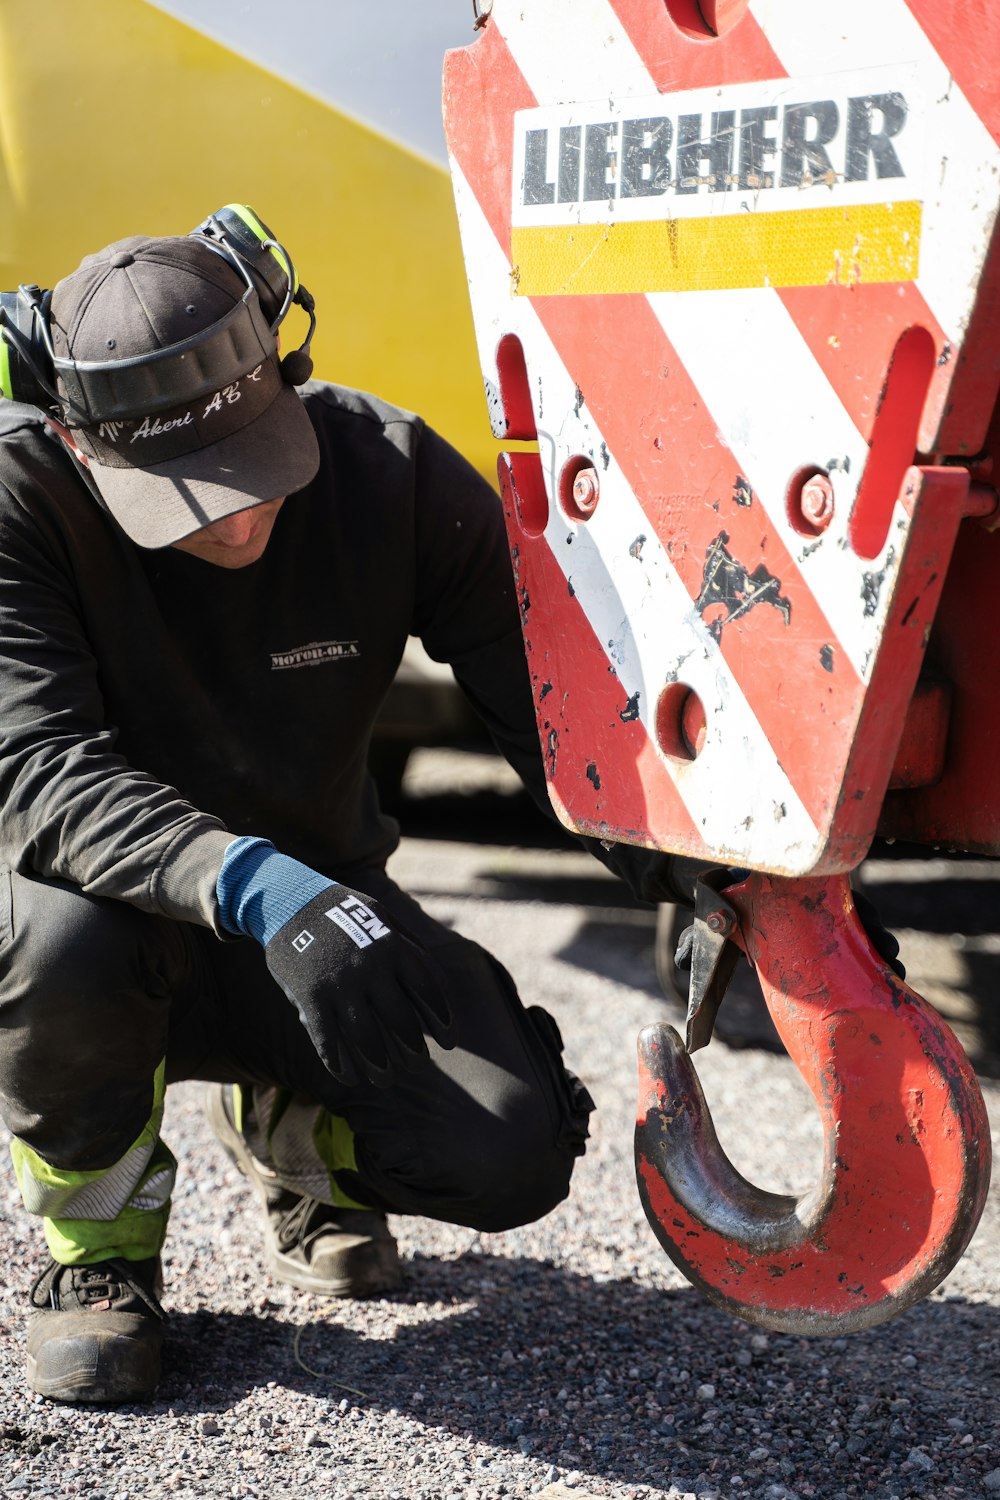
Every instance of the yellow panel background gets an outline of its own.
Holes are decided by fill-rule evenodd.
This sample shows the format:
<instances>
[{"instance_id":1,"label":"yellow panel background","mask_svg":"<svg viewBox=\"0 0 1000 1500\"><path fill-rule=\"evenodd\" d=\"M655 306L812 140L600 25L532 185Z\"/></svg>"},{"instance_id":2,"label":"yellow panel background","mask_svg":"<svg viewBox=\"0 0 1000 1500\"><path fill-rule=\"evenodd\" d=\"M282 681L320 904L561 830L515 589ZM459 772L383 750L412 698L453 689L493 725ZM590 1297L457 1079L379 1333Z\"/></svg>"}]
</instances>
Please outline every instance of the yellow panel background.
<instances>
[{"instance_id":1,"label":"yellow panel background","mask_svg":"<svg viewBox=\"0 0 1000 1500\"><path fill-rule=\"evenodd\" d=\"M421 413L494 479L496 445L490 436L451 188L447 173L139 0L2 0L0 22L0 285L11 289L24 280L50 286L89 252L126 233L183 233L227 201L249 202L287 245L317 303L316 374L371 390ZM290 348L305 332L304 314L293 312L283 345Z\"/></svg>"}]
</instances>

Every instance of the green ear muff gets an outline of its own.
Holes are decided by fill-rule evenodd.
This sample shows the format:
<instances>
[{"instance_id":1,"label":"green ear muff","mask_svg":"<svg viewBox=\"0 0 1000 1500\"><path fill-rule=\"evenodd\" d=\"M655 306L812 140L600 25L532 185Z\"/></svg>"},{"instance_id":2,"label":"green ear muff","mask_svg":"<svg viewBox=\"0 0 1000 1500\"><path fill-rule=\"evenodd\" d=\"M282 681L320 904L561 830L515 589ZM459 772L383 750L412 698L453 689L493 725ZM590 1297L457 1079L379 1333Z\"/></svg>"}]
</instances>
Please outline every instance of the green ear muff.
<instances>
[{"instance_id":1,"label":"green ear muff","mask_svg":"<svg viewBox=\"0 0 1000 1500\"><path fill-rule=\"evenodd\" d=\"M48 295L36 286L23 286L16 292L0 292L0 394L5 398L32 405L47 410L58 404L55 393L55 376L50 357L43 338L40 320L44 315Z\"/></svg>"},{"instance_id":2,"label":"green ear muff","mask_svg":"<svg viewBox=\"0 0 1000 1500\"><path fill-rule=\"evenodd\" d=\"M266 224L247 205L229 204L221 212L228 217L231 229L241 222L255 241L253 253L255 257L254 268L267 278L265 255L276 262L286 284L290 278L293 297L299 288L297 276L284 250Z\"/></svg>"},{"instance_id":3,"label":"green ear muff","mask_svg":"<svg viewBox=\"0 0 1000 1500\"><path fill-rule=\"evenodd\" d=\"M225 239L230 245L264 281L280 307L288 295L290 277L292 299L299 290L298 279L287 255L265 223L246 205L228 204L210 216L194 233L206 234L211 238Z\"/></svg>"},{"instance_id":4,"label":"green ear muff","mask_svg":"<svg viewBox=\"0 0 1000 1500\"><path fill-rule=\"evenodd\" d=\"M14 382L11 369L11 349L2 332L0 332L0 396L7 399L17 399L14 395Z\"/></svg>"},{"instance_id":5,"label":"green ear muff","mask_svg":"<svg viewBox=\"0 0 1000 1500\"><path fill-rule=\"evenodd\" d=\"M310 378L313 367L309 348L316 325L314 300L306 288L299 283L291 258L261 218L247 205L229 204L214 213L193 232L229 248L230 253L236 253L264 282L281 309L272 327L276 329L287 313L293 300L305 310L311 321L307 335L301 347L291 351L282 358L280 366L284 380L298 386Z\"/></svg>"}]
</instances>

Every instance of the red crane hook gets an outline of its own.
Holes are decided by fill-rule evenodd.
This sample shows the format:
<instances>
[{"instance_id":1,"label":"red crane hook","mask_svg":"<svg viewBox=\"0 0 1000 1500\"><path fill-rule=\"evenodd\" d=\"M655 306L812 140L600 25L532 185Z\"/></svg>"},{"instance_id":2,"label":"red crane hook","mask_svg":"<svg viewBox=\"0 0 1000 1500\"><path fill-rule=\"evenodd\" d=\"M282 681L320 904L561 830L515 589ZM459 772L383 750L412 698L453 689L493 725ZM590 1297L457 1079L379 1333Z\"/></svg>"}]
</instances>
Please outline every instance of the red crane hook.
<instances>
[{"instance_id":1,"label":"red crane hook","mask_svg":"<svg viewBox=\"0 0 1000 1500\"><path fill-rule=\"evenodd\" d=\"M981 1091L965 1053L949 1028L876 954L856 914L848 876L797 880L754 874L713 900L708 926L733 938L755 966L776 1029L815 1097L824 1128L823 1166L819 1181L798 1199L765 1192L742 1177L722 1151L690 1054L675 1029L663 1023L645 1028L639 1039L639 1102L635 1140L637 1178L645 1212L662 1247L692 1283L725 1310L767 1328L800 1334L836 1335L876 1325L925 1296L956 1264L978 1224L990 1182L990 1131Z\"/></svg>"}]
</instances>

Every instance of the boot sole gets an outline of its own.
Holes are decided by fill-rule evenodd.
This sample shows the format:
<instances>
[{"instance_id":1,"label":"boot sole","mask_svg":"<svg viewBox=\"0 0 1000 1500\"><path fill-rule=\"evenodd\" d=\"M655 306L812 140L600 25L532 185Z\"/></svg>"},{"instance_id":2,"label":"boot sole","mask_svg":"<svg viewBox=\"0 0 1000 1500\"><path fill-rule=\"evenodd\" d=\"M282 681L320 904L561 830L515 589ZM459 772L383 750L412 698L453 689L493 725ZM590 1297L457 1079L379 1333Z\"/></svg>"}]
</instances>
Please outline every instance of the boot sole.
<instances>
[{"instance_id":1,"label":"boot sole","mask_svg":"<svg viewBox=\"0 0 1000 1500\"><path fill-rule=\"evenodd\" d=\"M265 1265L280 1282L315 1295L345 1299L357 1299L382 1295L399 1288L402 1283L402 1273L394 1240L372 1242L363 1254L376 1262L347 1272L341 1277L321 1277L282 1252L270 1224L266 1191L256 1168L255 1160L242 1137L229 1120L224 1108L222 1087L211 1087L206 1110L209 1122L220 1144L236 1168L251 1184L264 1212Z\"/></svg>"}]
</instances>

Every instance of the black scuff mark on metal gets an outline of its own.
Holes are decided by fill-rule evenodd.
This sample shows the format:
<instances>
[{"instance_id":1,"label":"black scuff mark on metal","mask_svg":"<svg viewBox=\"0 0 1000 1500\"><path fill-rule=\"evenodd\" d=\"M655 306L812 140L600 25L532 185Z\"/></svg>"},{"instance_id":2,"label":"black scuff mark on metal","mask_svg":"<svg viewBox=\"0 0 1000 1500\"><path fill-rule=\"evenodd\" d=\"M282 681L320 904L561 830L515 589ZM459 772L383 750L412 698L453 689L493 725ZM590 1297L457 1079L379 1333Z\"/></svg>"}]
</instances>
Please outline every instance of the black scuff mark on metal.
<instances>
[{"instance_id":1,"label":"black scuff mark on metal","mask_svg":"<svg viewBox=\"0 0 1000 1500\"><path fill-rule=\"evenodd\" d=\"M832 646L828 644L824 644L820 649L819 656L821 665L825 671L832 673L834 666L834 655Z\"/></svg>"},{"instance_id":2,"label":"black scuff mark on metal","mask_svg":"<svg viewBox=\"0 0 1000 1500\"><path fill-rule=\"evenodd\" d=\"M595 790L600 790L601 782L596 763L592 762L587 764L586 773L587 777L593 785Z\"/></svg>"},{"instance_id":3,"label":"black scuff mark on metal","mask_svg":"<svg viewBox=\"0 0 1000 1500\"><path fill-rule=\"evenodd\" d=\"M917 608L920 602L921 595L917 595L911 602L904 613L900 624L905 627L909 622L914 612ZM934 570L926 580L923 586L923 592L926 592L936 581L938 574Z\"/></svg>"},{"instance_id":4,"label":"black scuff mark on metal","mask_svg":"<svg viewBox=\"0 0 1000 1500\"><path fill-rule=\"evenodd\" d=\"M574 397L574 415L579 418L584 402L584 398L582 389L576 385Z\"/></svg>"},{"instance_id":5,"label":"black scuff mark on metal","mask_svg":"<svg viewBox=\"0 0 1000 1500\"><path fill-rule=\"evenodd\" d=\"M531 603L529 595L526 589L522 589L519 594L519 603L520 619L523 630L527 621L527 617L531 607Z\"/></svg>"},{"instance_id":6,"label":"black scuff mark on metal","mask_svg":"<svg viewBox=\"0 0 1000 1500\"><path fill-rule=\"evenodd\" d=\"M548 779L552 780L555 776L558 756L558 732L554 727L546 726L548 731L545 743L545 750L546 772Z\"/></svg>"},{"instance_id":7,"label":"black scuff mark on metal","mask_svg":"<svg viewBox=\"0 0 1000 1500\"><path fill-rule=\"evenodd\" d=\"M780 580L761 563L751 572L728 552L729 534L722 530L707 549L701 589L695 606L714 639L718 642L725 626L761 604L770 604L780 612L786 625L790 622L791 602L781 594Z\"/></svg>"},{"instance_id":8,"label":"black scuff mark on metal","mask_svg":"<svg viewBox=\"0 0 1000 1500\"><path fill-rule=\"evenodd\" d=\"M539 703L553 690L553 685L551 681L548 681L542 684L539 694Z\"/></svg>"},{"instance_id":9,"label":"black scuff mark on metal","mask_svg":"<svg viewBox=\"0 0 1000 1500\"><path fill-rule=\"evenodd\" d=\"M876 573L866 573L862 575L861 597L863 604L863 610L866 617L874 616L878 608L881 591L888 571L894 561L894 550L890 549L887 556L885 565L882 570Z\"/></svg>"},{"instance_id":10,"label":"black scuff mark on metal","mask_svg":"<svg viewBox=\"0 0 1000 1500\"><path fill-rule=\"evenodd\" d=\"M606 472L610 464L610 453L605 442L602 441L600 451L602 466Z\"/></svg>"},{"instance_id":11,"label":"black scuff mark on metal","mask_svg":"<svg viewBox=\"0 0 1000 1500\"><path fill-rule=\"evenodd\" d=\"M629 554L633 559L638 560L641 558L642 550L647 539L645 534L639 534L628 548Z\"/></svg>"},{"instance_id":12,"label":"black scuff mark on metal","mask_svg":"<svg viewBox=\"0 0 1000 1500\"><path fill-rule=\"evenodd\" d=\"M841 472L845 474L849 474L851 467L851 460L849 455L837 458L831 458L828 462L826 466L828 472Z\"/></svg>"},{"instance_id":13,"label":"black scuff mark on metal","mask_svg":"<svg viewBox=\"0 0 1000 1500\"><path fill-rule=\"evenodd\" d=\"M737 505L745 508L751 506L755 498L754 493L749 481L742 475L737 475L733 488L733 499Z\"/></svg>"},{"instance_id":14,"label":"black scuff mark on metal","mask_svg":"<svg viewBox=\"0 0 1000 1500\"><path fill-rule=\"evenodd\" d=\"M628 699L624 709L619 711L619 716L622 722L626 723L636 721L639 716L640 691L637 691Z\"/></svg>"},{"instance_id":15,"label":"black scuff mark on metal","mask_svg":"<svg viewBox=\"0 0 1000 1500\"><path fill-rule=\"evenodd\" d=\"M952 358L953 350L951 343L947 341L943 345L941 352L937 360L938 367L942 367L948 364Z\"/></svg>"},{"instance_id":16,"label":"black scuff mark on metal","mask_svg":"<svg viewBox=\"0 0 1000 1500\"><path fill-rule=\"evenodd\" d=\"M570 597L576 597L576 592L571 578L567 578L567 584L568 590Z\"/></svg>"},{"instance_id":17,"label":"black scuff mark on metal","mask_svg":"<svg viewBox=\"0 0 1000 1500\"><path fill-rule=\"evenodd\" d=\"M679 678L680 674L684 671L689 660L693 659L701 660L701 651L693 647L690 649L682 652L678 658L675 666L666 669L664 673L664 684L676 682Z\"/></svg>"}]
</instances>

